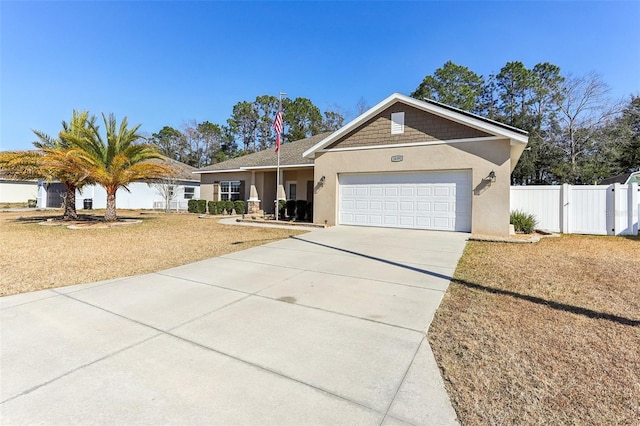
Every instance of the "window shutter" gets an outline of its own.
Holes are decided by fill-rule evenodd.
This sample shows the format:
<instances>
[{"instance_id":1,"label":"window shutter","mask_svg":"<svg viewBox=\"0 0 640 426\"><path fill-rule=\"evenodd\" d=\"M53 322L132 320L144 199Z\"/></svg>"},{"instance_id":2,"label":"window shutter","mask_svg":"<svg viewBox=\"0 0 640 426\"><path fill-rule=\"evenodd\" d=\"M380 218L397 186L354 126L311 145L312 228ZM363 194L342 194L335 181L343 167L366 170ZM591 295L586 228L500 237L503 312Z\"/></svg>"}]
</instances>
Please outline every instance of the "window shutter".
<instances>
[{"instance_id":1,"label":"window shutter","mask_svg":"<svg viewBox=\"0 0 640 426\"><path fill-rule=\"evenodd\" d=\"M243 180L240 181L239 190L239 199L245 201L246 201L245 186L245 181Z\"/></svg>"}]
</instances>

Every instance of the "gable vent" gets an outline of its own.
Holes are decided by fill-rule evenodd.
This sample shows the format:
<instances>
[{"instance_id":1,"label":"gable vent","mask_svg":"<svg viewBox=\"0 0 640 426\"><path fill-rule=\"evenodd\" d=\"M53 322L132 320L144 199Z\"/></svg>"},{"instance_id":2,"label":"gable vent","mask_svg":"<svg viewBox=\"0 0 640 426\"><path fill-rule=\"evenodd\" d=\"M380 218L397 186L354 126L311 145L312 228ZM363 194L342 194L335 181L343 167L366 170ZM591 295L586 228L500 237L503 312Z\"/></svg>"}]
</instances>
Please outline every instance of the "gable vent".
<instances>
[{"instance_id":1,"label":"gable vent","mask_svg":"<svg viewBox=\"0 0 640 426\"><path fill-rule=\"evenodd\" d=\"M400 134L404 133L404 112L396 112L391 114L391 134Z\"/></svg>"}]
</instances>

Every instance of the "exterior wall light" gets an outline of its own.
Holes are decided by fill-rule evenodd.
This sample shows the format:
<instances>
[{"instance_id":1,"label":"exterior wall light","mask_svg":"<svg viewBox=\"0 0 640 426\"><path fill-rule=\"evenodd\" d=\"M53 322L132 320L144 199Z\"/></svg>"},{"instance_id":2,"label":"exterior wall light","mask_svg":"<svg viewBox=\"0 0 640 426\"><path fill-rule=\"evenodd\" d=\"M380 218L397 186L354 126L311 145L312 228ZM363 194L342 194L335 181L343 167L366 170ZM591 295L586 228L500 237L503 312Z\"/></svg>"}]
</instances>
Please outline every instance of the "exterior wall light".
<instances>
[{"instance_id":1,"label":"exterior wall light","mask_svg":"<svg viewBox=\"0 0 640 426\"><path fill-rule=\"evenodd\" d=\"M482 180L492 183L496 182L496 176L495 171L492 170L487 177L486 177Z\"/></svg>"}]
</instances>

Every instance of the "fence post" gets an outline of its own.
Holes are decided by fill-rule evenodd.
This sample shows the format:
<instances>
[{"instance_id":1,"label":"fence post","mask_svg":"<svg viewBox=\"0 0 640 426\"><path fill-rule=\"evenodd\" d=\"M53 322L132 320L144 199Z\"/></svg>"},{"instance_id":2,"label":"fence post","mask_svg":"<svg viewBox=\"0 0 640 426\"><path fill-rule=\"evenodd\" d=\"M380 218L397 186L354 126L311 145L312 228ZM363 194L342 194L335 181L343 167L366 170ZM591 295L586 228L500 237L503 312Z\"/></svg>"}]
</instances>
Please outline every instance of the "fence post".
<instances>
[{"instance_id":1,"label":"fence post","mask_svg":"<svg viewBox=\"0 0 640 426\"><path fill-rule=\"evenodd\" d=\"M628 228L632 235L638 235L640 218L639 204L638 189L638 184L634 182L635 183L628 184L628 216Z\"/></svg>"},{"instance_id":2,"label":"fence post","mask_svg":"<svg viewBox=\"0 0 640 426\"><path fill-rule=\"evenodd\" d=\"M615 183L613 186L613 202L611 214L613 214L613 235L617 235L624 234L626 229L627 224L627 220L622 219L627 216L624 214L627 207L622 204L622 189L620 183Z\"/></svg>"},{"instance_id":3,"label":"fence post","mask_svg":"<svg viewBox=\"0 0 640 426\"><path fill-rule=\"evenodd\" d=\"M561 213L562 215L560 223L560 233L569 233L569 213L570 209L569 202L569 193L571 189L570 185L566 183L562 185L561 194Z\"/></svg>"}]
</instances>

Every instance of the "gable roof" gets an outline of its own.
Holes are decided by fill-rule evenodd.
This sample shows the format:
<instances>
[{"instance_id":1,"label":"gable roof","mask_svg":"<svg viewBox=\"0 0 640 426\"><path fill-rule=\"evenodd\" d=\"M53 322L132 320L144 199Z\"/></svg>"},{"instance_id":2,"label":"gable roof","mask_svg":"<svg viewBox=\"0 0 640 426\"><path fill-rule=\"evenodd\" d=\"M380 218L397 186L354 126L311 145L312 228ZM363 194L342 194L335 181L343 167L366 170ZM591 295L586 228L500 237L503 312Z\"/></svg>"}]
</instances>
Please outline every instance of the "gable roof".
<instances>
[{"instance_id":1,"label":"gable roof","mask_svg":"<svg viewBox=\"0 0 640 426\"><path fill-rule=\"evenodd\" d=\"M148 162L167 165L175 168L177 172L174 178L178 180L189 181L200 181L193 176L193 172L197 170L197 168L168 157L162 156L161 158L157 158L148 160Z\"/></svg>"},{"instance_id":2,"label":"gable roof","mask_svg":"<svg viewBox=\"0 0 640 426\"><path fill-rule=\"evenodd\" d=\"M264 150L242 156L208 166L195 171L196 174L252 170L250 169L273 168L277 167L277 155L274 148L271 147ZM312 158L304 158L302 154L307 150L328 137L332 132L327 132L304 139L282 144L280 148L280 167L305 166L313 166L314 162Z\"/></svg>"},{"instance_id":3,"label":"gable roof","mask_svg":"<svg viewBox=\"0 0 640 426\"><path fill-rule=\"evenodd\" d=\"M605 179L604 179L598 183L604 185L608 185L618 183L623 184L627 184L635 182L640 182L640 170L635 172L631 172L622 174Z\"/></svg>"},{"instance_id":4,"label":"gable roof","mask_svg":"<svg viewBox=\"0 0 640 426\"><path fill-rule=\"evenodd\" d=\"M482 131L496 136L509 139L512 145L526 145L528 141L528 133L523 130L513 127L428 99L422 101L398 93L394 93L340 129L334 132L303 153L303 157L314 159L316 152L324 149L343 136L354 130L389 107L398 102L403 103L421 110Z\"/></svg>"}]
</instances>

